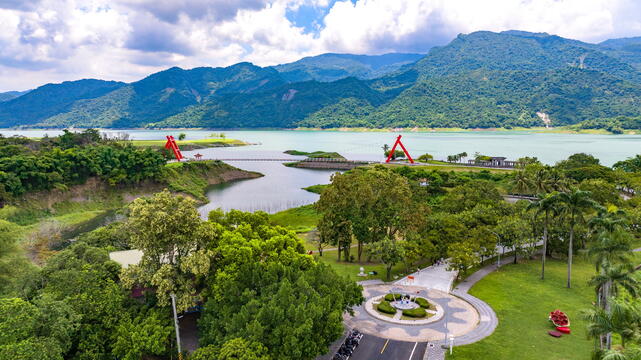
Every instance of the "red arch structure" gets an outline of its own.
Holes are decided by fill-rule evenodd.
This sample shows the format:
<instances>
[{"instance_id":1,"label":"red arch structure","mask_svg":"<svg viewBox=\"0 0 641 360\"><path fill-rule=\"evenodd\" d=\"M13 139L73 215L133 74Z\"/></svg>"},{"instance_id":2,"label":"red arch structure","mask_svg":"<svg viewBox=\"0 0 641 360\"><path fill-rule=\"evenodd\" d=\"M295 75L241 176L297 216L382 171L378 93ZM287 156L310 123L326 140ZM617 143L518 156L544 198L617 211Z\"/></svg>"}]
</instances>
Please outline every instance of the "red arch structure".
<instances>
[{"instance_id":1,"label":"red arch structure","mask_svg":"<svg viewBox=\"0 0 641 360\"><path fill-rule=\"evenodd\" d=\"M386 163L389 163L395 151L397 146L400 145L401 148L410 162L410 163L414 164L414 161L402 143L401 140L402 135L398 135L396 141L391 149L387 158Z\"/></svg>"},{"instance_id":2,"label":"red arch structure","mask_svg":"<svg viewBox=\"0 0 641 360\"><path fill-rule=\"evenodd\" d=\"M166 135L167 141L164 148L168 149L172 150L177 161L179 161L184 158L183 157L179 148L173 136L169 135L167 137Z\"/></svg>"}]
</instances>

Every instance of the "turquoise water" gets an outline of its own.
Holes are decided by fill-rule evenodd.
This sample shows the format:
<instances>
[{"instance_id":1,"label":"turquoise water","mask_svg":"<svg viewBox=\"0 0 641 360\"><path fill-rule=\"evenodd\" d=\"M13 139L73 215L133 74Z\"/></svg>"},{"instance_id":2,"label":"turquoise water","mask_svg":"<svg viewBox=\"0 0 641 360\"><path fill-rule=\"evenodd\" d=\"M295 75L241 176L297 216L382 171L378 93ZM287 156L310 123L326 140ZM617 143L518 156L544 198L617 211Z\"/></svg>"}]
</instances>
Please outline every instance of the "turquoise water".
<instances>
[{"instance_id":1,"label":"turquoise water","mask_svg":"<svg viewBox=\"0 0 641 360\"><path fill-rule=\"evenodd\" d=\"M477 152L492 156L504 156L511 160L524 156L535 156L545 163L552 164L578 152L590 153L600 159L602 164L610 166L616 162L641 153L641 135L544 134L522 131L500 132L481 131L477 132L405 132L402 139L412 156L429 153L437 159L445 159L447 155L465 152L471 155ZM199 152L207 157L230 158L294 158L281 153L289 149L308 151L322 150L339 152L350 160L383 160L381 146L386 143L392 146L398 133L388 132L292 131L223 131L228 138L240 139L257 145L238 147L205 149L183 153L188 156ZM213 187L208 194L211 202L200 209L203 214L216 207L227 209L233 208L250 211L259 210L274 212L288 208L314 202L318 196L300 189L306 186L328 182L332 171L311 170L288 168L279 163L243 162L232 162L231 164L243 169L261 172L267 176L259 179L246 180ZM221 131L120 130L129 133L131 139L164 139L165 135L177 135L183 131L189 139L200 139ZM4 136L21 135L32 137L55 136L61 132L54 130L0 130ZM118 131L105 131L112 134Z\"/></svg>"},{"instance_id":2,"label":"turquoise water","mask_svg":"<svg viewBox=\"0 0 641 360\"><path fill-rule=\"evenodd\" d=\"M437 158L445 158L450 154L466 152L470 155L477 152L492 156L504 156L514 159L524 156L536 156L543 162L551 164L578 152L586 152L598 157L604 165L610 165L619 160L641 153L641 135L546 134L521 131L501 132L480 131L476 132L413 132L402 133L404 143L412 155L417 156L424 153L431 153ZM273 131L222 131L229 137L260 144L255 146L223 149L220 153L234 157L249 153L268 151L281 152L288 149L294 149L311 151L320 150L330 150L339 152L349 158L361 160L374 160L382 158L381 146L385 143L392 144L398 134L387 132ZM176 136L181 132L187 133L187 139L207 138L214 131L121 130L130 134L131 139L161 139L170 134ZM34 137L40 137L46 134L53 136L61 132L56 130L0 130L5 137L17 134ZM118 131L105 131L110 134Z\"/></svg>"}]
</instances>

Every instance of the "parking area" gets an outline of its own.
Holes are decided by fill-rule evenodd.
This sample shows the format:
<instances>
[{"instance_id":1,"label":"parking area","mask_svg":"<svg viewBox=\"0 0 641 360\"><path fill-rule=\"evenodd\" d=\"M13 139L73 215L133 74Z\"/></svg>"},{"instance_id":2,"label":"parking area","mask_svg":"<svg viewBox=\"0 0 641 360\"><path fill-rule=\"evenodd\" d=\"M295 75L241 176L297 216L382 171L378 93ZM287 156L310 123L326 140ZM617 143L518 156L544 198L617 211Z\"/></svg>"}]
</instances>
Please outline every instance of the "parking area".
<instances>
[{"instance_id":1,"label":"parking area","mask_svg":"<svg viewBox=\"0 0 641 360\"><path fill-rule=\"evenodd\" d=\"M365 334L359 345L350 358L350 360L421 360L426 349L427 343L408 342L385 339Z\"/></svg>"}]
</instances>

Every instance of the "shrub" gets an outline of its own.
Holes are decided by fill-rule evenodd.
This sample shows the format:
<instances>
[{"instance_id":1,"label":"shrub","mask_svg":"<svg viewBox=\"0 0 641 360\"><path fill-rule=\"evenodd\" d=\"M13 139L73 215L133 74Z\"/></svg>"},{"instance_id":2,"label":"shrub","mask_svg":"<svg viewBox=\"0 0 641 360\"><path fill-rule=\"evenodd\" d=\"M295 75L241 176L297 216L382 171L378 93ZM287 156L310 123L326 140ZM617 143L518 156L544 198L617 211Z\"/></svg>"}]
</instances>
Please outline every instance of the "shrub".
<instances>
[{"instance_id":1,"label":"shrub","mask_svg":"<svg viewBox=\"0 0 641 360\"><path fill-rule=\"evenodd\" d=\"M427 313L424 308L420 307L417 307L419 308L403 310L403 315L406 316L416 318L422 318L427 316Z\"/></svg>"},{"instance_id":2,"label":"shrub","mask_svg":"<svg viewBox=\"0 0 641 360\"><path fill-rule=\"evenodd\" d=\"M392 302L390 301L400 300L402 296L402 295L397 293L395 294L389 294L385 295L385 301Z\"/></svg>"},{"instance_id":3,"label":"shrub","mask_svg":"<svg viewBox=\"0 0 641 360\"><path fill-rule=\"evenodd\" d=\"M427 300L424 298L418 297L414 299L414 302L420 306L421 308L428 309L432 307L432 304Z\"/></svg>"},{"instance_id":4,"label":"shrub","mask_svg":"<svg viewBox=\"0 0 641 360\"><path fill-rule=\"evenodd\" d=\"M381 301L377 306L377 310L380 312L390 314L396 314L397 310L393 307L391 305L388 301Z\"/></svg>"}]
</instances>

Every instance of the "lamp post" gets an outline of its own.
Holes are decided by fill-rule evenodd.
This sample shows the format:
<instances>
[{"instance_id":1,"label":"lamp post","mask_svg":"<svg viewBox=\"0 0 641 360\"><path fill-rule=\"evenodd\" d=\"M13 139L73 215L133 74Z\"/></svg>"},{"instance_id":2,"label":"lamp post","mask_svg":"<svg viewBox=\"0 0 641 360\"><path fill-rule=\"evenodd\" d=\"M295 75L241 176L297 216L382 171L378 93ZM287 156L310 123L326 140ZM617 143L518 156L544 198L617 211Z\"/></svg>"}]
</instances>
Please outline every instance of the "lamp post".
<instances>
[{"instance_id":1,"label":"lamp post","mask_svg":"<svg viewBox=\"0 0 641 360\"><path fill-rule=\"evenodd\" d=\"M181 343L180 339L179 324L176 309L176 304L175 295L173 292L170 296L172 301L172 305L174 321L177 343L177 347L178 351L179 359L182 359Z\"/></svg>"}]
</instances>

